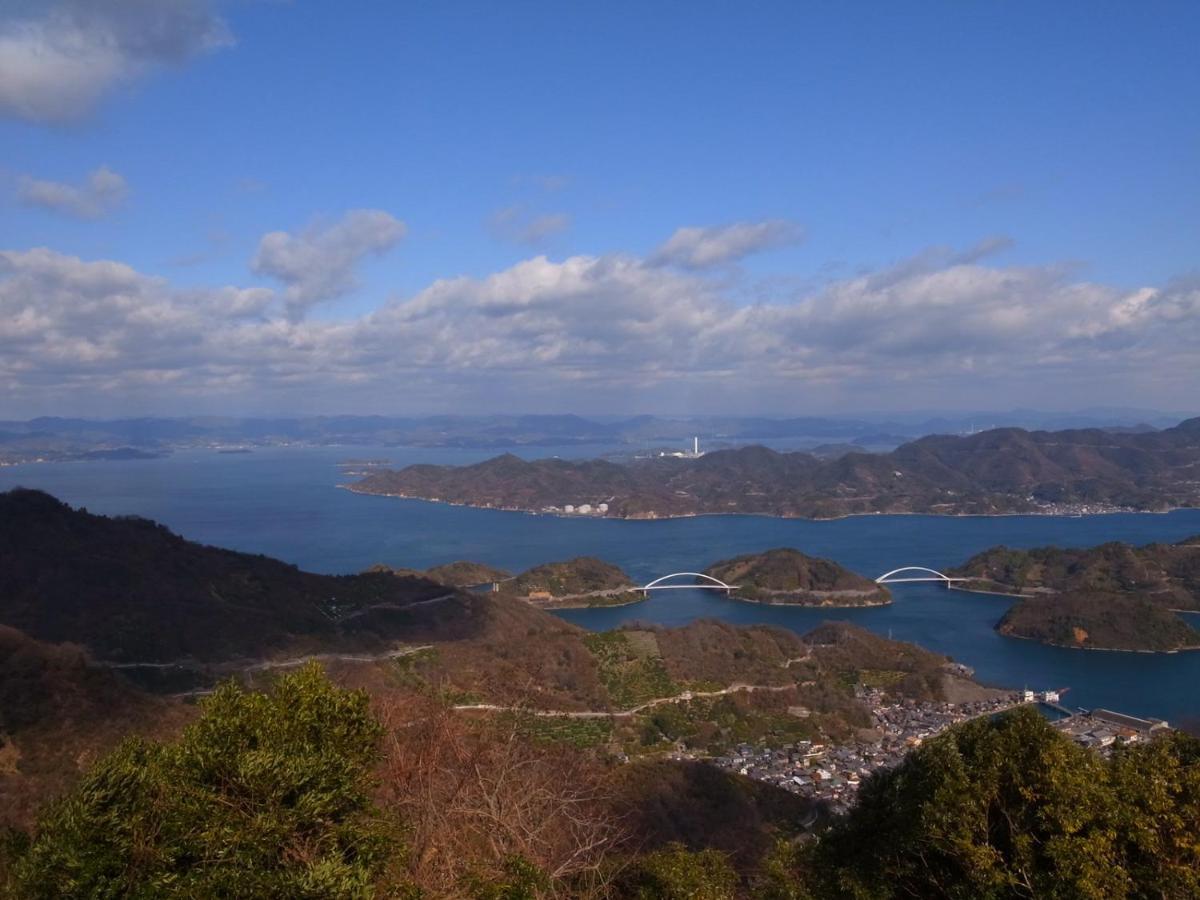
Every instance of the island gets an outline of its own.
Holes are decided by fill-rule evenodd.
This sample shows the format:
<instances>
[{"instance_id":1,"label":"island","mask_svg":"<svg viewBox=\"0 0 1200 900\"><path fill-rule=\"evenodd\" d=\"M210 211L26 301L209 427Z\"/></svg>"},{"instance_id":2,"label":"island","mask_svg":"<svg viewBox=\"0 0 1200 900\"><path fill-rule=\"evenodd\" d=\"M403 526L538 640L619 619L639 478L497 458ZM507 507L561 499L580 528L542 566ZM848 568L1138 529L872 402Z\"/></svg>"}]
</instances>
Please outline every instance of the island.
<instances>
[{"instance_id":1,"label":"island","mask_svg":"<svg viewBox=\"0 0 1200 900\"><path fill-rule=\"evenodd\" d=\"M919 513L957 515L990 515L1019 513L1076 514L1134 510L1157 511L1200 504L1200 482L1188 475L1200 464L1200 417L1160 431L1128 432L1086 429L1046 432L1004 427L967 436L933 435L906 443L888 453L849 452L829 459L806 452L779 452L760 446L636 459L631 461L543 459L527 461L508 453L471 466L414 464L399 470L378 469L346 487L356 492L544 514L628 518L653 518L732 513L821 519L868 513Z\"/></svg>"},{"instance_id":2,"label":"island","mask_svg":"<svg viewBox=\"0 0 1200 900\"><path fill-rule=\"evenodd\" d=\"M1165 608L1200 612L1200 534L1172 544L1156 543L1140 546L1119 542L1110 542L1089 548L1061 548L1052 546L1028 549L1014 549L1002 545L979 552L961 565L948 571L947 575L970 578L965 587L1015 594L1039 594L1079 590L1137 594Z\"/></svg>"},{"instance_id":3,"label":"island","mask_svg":"<svg viewBox=\"0 0 1200 900\"><path fill-rule=\"evenodd\" d=\"M587 556L535 566L506 581L498 582L496 586L499 592L524 599L533 605L548 609L579 608L628 605L645 599L630 577L616 565Z\"/></svg>"},{"instance_id":4,"label":"island","mask_svg":"<svg viewBox=\"0 0 1200 900\"><path fill-rule=\"evenodd\" d=\"M1176 613L1200 611L1200 535L1171 544L1157 543L1139 546L1114 541L1090 548L1044 547L1018 550L1002 546L987 549L947 572L949 576L969 579L955 584L955 589L1012 595L1019 600L996 625L998 633L1058 646L1094 649L1170 652L1200 647L1200 633Z\"/></svg>"},{"instance_id":5,"label":"island","mask_svg":"<svg viewBox=\"0 0 1200 900\"><path fill-rule=\"evenodd\" d=\"M793 548L776 548L760 553L743 555L715 563L704 570L704 574L738 588L730 596L740 600L768 604L825 607L857 607L886 605L892 601L889 589L830 560L808 556Z\"/></svg>"},{"instance_id":6,"label":"island","mask_svg":"<svg viewBox=\"0 0 1200 900\"><path fill-rule=\"evenodd\" d=\"M1068 593L1024 598L1007 611L995 628L1002 635L1035 640L1049 645L1075 648L1159 652L1200 649L1200 632L1159 604L1131 594L1075 591Z\"/></svg>"}]
</instances>

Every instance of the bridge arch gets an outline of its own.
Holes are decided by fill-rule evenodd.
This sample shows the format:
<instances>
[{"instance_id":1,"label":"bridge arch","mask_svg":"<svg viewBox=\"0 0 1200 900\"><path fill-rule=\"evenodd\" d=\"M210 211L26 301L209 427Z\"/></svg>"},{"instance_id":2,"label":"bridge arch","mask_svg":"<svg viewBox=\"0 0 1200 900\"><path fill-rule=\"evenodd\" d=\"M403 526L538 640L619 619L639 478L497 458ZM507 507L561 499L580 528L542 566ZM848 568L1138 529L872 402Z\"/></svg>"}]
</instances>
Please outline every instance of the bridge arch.
<instances>
[{"instance_id":1,"label":"bridge arch","mask_svg":"<svg viewBox=\"0 0 1200 900\"><path fill-rule=\"evenodd\" d=\"M639 589L645 591L654 589L659 586L665 581L680 577L689 576L707 581L711 584L697 585L687 585L685 587L718 588L732 591L737 586L728 584L714 577L704 573L690 572L678 572L659 577Z\"/></svg>"},{"instance_id":2,"label":"bridge arch","mask_svg":"<svg viewBox=\"0 0 1200 900\"><path fill-rule=\"evenodd\" d=\"M904 566L890 571L878 576L874 581L879 584L894 583L909 581L942 581L948 583L965 579L951 577L931 568L920 566ZM893 577L907 572L926 573L922 576L899 578Z\"/></svg>"}]
</instances>

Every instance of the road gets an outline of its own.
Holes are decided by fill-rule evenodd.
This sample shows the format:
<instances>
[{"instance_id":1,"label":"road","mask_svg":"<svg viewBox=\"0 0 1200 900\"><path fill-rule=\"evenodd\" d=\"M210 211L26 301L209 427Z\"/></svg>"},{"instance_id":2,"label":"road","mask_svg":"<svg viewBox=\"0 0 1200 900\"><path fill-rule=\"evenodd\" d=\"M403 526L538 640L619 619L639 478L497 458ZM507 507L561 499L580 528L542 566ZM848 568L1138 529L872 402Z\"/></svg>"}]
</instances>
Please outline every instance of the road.
<instances>
[{"instance_id":1,"label":"road","mask_svg":"<svg viewBox=\"0 0 1200 900\"><path fill-rule=\"evenodd\" d=\"M137 662L117 663L97 661L95 665L112 669L125 669L146 668L157 669L178 668L217 672L242 672L301 666L309 662L373 662L404 657L424 650L433 649L433 644L397 647L376 654L349 654L329 653L311 654L277 660L245 660L206 665L193 659L184 659L168 662Z\"/></svg>"}]
</instances>

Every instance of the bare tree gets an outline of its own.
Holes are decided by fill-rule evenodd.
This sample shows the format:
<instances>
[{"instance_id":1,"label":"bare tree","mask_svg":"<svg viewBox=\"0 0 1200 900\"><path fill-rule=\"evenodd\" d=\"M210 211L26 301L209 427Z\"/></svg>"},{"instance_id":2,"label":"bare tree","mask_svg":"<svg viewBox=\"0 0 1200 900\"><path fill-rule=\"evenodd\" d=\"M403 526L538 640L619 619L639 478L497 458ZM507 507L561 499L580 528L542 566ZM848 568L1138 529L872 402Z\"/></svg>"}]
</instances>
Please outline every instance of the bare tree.
<instances>
[{"instance_id":1,"label":"bare tree","mask_svg":"<svg viewBox=\"0 0 1200 900\"><path fill-rule=\"evenodd\" d=\"M460 896L465 878L503 878L506 863L517 857L538 867L549 879L543 896L604 897L612 872L605 855L625 837L605 784L603 767L589 755L571 747L534 742L522 733L520 714L472 718L427 698L397 699L382 700L378 712L388 731L379 797L382 806L396 812L408 829L410 878L435 896Z\"/></svg>"}]
</instances>

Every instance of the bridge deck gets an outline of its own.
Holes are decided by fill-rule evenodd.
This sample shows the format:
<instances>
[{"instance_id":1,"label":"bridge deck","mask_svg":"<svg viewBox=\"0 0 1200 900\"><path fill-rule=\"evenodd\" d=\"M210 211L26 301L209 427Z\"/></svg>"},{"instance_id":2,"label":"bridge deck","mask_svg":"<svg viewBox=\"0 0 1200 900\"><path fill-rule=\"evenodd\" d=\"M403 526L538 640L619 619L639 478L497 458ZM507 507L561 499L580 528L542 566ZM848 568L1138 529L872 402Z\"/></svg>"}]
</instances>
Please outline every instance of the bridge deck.
<instances>
[{"instance_id":1,"label":"bridge deck","mask_svg":"<svg viewBox=\"0 0 1200 900\"><path fill-rule=\"evenodd\" d=\"M740 586L734 585L724 586L712 584L683 584L681 585L653 585L636 588L636 590L645 591L672 590L677 589L682 590L703 589L723 591L735 590Z\"/></svg>"},{"instance_id":2,"label":"bridge deck","mask_svg":"<svg viewBox=\"0 0 1200 900\"><path fill-rule=\"evenodd\" d=\"M934 577L929 577L893 578L892 579L876 580L877 584L891 584L921 582L934 582L943 583L968 581L973 579L962 577Z\"/></svg>"}]
</instances>

